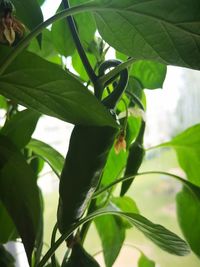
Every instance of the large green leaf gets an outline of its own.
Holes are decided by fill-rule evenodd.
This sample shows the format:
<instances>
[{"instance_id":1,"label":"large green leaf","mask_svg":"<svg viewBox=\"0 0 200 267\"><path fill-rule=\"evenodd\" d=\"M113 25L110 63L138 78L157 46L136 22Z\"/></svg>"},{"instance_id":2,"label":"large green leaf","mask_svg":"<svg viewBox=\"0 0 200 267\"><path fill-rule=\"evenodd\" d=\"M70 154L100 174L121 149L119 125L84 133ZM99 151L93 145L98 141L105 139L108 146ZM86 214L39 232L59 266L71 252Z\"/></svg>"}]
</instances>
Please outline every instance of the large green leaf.
<instances>
[{"instance_id":1,"label":"large green leaf","mask_svg":"<svg viewBox=\"0 0 200 267\"><path fill-rule=\"evenodd\" d=\"M10 141L6 137L1 136L0 141L0 198L2 202L6 208L14 223L21 237L30 263L31 261L32 253L36 241L38 237L38 232L41 226L42 218L40 197L33 171L27 163L25 159Z\"/></svg>"},{"instance_id":2,"label":"large green leaf","mask_svg":"<svg viewBox=\"0 0 200 267\"><path fill-rule=\"evenodd\" d=\"M1 134L6 136L20 149L26 146L27 143L29 142L34 131L39 118L41 114L33 110L27 110L29 109L16 113L9 121L8 120L0 132Z\"/></svg>"},{"instance_id":3,"label":"large green leaf","mask_svg":"<svg viewBox=\"0 0 200 267\"><path fill-rule=\"evenodd\" d=\"M109 215L105 216L99 217L95 219L95 224L100 237L103 249L104 258L106 266L107 267L112 267L120 251L122 246L125 239L125 229L119 220L118 222L115 217L111 215Z\"/></svg>"},{"instance_id":4,"label":"large green leaf","mask_svg":"<svg viewBox=\"0 0 200 267\"><path fill-rule=\"evenodd\" d=\"M167 69L166 65L151 61L141 60L142 61L138 61L132 65L131 75L132 75L140 81L144 88L149 89L153 89L162 88L165 78Z\"/></svg>"},{"instance_id":5,"label":"large green leaf","mask_svg":"<svg viewBox=\"0 0 200 267\"><path fill-rule=\"evenodd\" d=\"M200 123L189 128L175 137L169 142L165 143L159 145L159 147L164 147L166 146L173 147L176 151L178 158L179 163L181 167L185 172L187 176L188 179L193 183L197 185L200 185L200 179L199 175L200 171Z\"/></svg>"},{"instance_id":6,"label":"large green leaf","mask_svg":"<svg viewBox=\"0 0 200 267\"><path fill-rule=\"evenodd\" d=\"M138 267L155 267L155 262L149 259L146 255L142 254L141 255L138 262Z\"/></svg>"},{"instance_id":7,"label":"large green leaf","mask_svg":"<svg viewBox=\"0 0 200 267\"><path fill-rule=\"evenodd\" d=\"M37 155L39 156L48 163L57 175L59 177L60 174L62 170L64 163L64 159L62 155L57 151L49 145L41 141L34 139L32 139L27 146L30 149Z\"/></svg>"},{"instance_id":8,"label":"large green leaf","mask_svg":"<svg viewBox=\"0 0 200 267\"><path fill-rule=\"evenodd\" d=\"M0 243L7 243L9 241L13 240L18 236L16 230L15 226L5 207L4 206L0 200Z\"/></svg>"},{"instance_id":9,"label":"large green leaf","mask_svg":"<svg viewBox=\"0 0 200 267\"><path fill-rule=\"evenodd\" d=\"M193 194L192 193L188 188L184 186L181 192L178 193L176 198L177 208L177 212L179 224L183 233L191 248L194 253L200 258L200 248L199 244L200 236L200 198L199 198Z\"/></svg>"},{"instance_id":10,"label":"large green leaf","mask_svg":"<svg viewBox=\"0 0 200 267\"><path fill-rule=\"evenodd\" d=\"M116 127L116 124L109 112L106 109L78 80L63 70L57 65L44 60L36 55L29 52L25 52L19 55L14 62L10 65L4 74L0 77L0 93L5 96L14 100L18 103L30 108L34 109L42 113L73 123L77 124L100 125L98 126L107 125Z\"/></svg>"},{"instance_id":11,"label":"large green leaf","mask_svg":"<svg viewBox=\"0 0 200 267\"><path fill-rule=\"evenodd\" d=\"M196 69L200 69L200 11L200 0L181 0L173 1L159 0L155 1L143 0L123 0L125 1L117 0L109 1L95 0L91 5L103 8L101 10L96 8L95 17L99 32L106 41L113 47L121 52L138 60L152 60L166 64L189 67Z\"/></svg>"}]
</instances>

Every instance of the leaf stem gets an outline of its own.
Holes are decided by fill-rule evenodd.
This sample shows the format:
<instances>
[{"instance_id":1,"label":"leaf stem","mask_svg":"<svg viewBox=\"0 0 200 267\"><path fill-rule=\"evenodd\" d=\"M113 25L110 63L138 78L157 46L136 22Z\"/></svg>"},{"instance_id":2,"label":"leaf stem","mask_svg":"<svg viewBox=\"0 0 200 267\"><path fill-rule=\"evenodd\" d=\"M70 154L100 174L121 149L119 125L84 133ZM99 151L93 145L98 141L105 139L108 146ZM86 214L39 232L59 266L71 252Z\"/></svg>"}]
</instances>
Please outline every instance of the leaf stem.
<instances>
[{"instance_id":1,"label":"leaf stem","mask_svg":"<svg viewBox=\"0 0 200 267\"><path fill-rule=\"evenodd\" d=\"M53 247L55 243L56 235L58 227L57 229L57 223L56 223L53 229L51 239L51 247ZM52 267L56 267L57 266L56 262L55 253L51 256L51 263Z\"/></svg>"},{"instance_id":2,"label":"leaf stem","mask_svg":"<svg viewBox=\"0 0 200 267\"><path fill-rule=\"evenodd\" d=\"M162 171L147 171L149 172L144 172L135 174L132 176L126 176L118 179L111 183L107 186L106 186L101 189L100 189L93 194L93 198L95 198L97 197L104 192L116 185L127 180L133 179L134 177L138 176L154 174L158 174L166 175L172 177L181 182L188 187L191 188L191 184L193 186L195 186L181 177L174 174Z\"/></svg>"},{"instance_id":3,"label":"leaf stem","mask_svg":"<svg viewBox=\"0 0 200 267\"><path fill-rule=\"evenodd\" d=\"M97 78L98 79L87 57L83 47L80 40L75 23L75 22L72 16L68 16L67 18L67 22L68 22L73 39L80 57L84 67L89 77L93 84L94 86L97 82ZM69 1L67 0L62 0L62 3L64 7L66 10L70 8L69 5Z\"/></svg>"}]
</instances>

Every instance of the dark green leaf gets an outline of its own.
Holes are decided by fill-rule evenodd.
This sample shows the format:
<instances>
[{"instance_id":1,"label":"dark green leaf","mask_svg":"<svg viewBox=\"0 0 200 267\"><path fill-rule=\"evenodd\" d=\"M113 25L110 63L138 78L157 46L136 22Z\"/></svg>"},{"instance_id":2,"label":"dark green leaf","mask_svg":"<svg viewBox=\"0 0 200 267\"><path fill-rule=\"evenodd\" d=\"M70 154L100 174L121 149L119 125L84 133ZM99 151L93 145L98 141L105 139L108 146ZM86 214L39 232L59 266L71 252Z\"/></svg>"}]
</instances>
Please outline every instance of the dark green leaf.
<instances>
[{"instance_id":1,"label":"dark green leaf","mask_svg":"<svg viewBox=\"0 0 200 267\"><path fill-rule=\"evenodd\" d=\"M107 125L116 127L116 124L111 115L101 103L76 79L63 70L57 65L44 60L36 55L29 52L24 52L10 65L5 73L0 77L0 93L5 96L12 99L25 106L36 110L42 113L73 123L77 124L100 125L98 126Z\"/></svg>"},{"instance_id":2,"label":"dark green leaf","mask_svg":"<svg viewBox=\"0 0 200 267\"><path fill-rule=\"evenodd\" d=\"M156 62L141 60L143 61L138 61L133 64L132 66L131 75L138 79L140 81L143 86L143 88L149 89L153 89L162 88L165 78L167 69L166 65L161 64Z\"/></svg>"},{"instance_id":3,"label":"dark green leaf","mask_svg":"<svg viewBox=\"0 0 200 267\"><path fill-rule=\"evenodd\" d=\"M54 23L51 30L52 38L53 43L59 53L60 54L66 56L66 57L71 55L74 53L75 49L74 41L73 40L70 29L68 24L67 19L63 19ZM63 10L62 4L61 4L57 11L58 12L62 10Z\"/></svg>"},{"instance_id":4,"label":"dark green leaf","mask_svg":"<svg viewBox=\"0 0 200 267\"><path fill-rule=\"evenodd\" d=\"M200 236L200 198L199 198L193 194L192 193L187 187L184 187L182 191L177 194L176 203L177 201L177 212L179 224L183 233L191 248L194 253L200 258L200 248L199 244Z\"/></svg>"},{"instance_id":5,"label":"dark green leaf","mask_svg":"<svg viewBox=\"0 0 200 267\"><path fill-rule=\"evenodd\" d=\"M1 130L0 133L5 136L6 136L20 149L26 146L27 143L29 142L34 131L40 115L41 114L35 111L27 109L16 114L8 121L7 122Z\"/></svg>"},{"instance_id":6,"label":"dark green leaf","mask_svg":"<svg viewBox=\"0 0 200 267\"><path fill-rule=\"evenodd\" d=\"M34 139L32 139L29 143L27 147L32 150L35 154L39 156L47 162L58 176L59 176L62 170L64 164L64 160L63 156L49 145L41 141Z\"/></svg>"},{"instance_id":7,"label":"dark green leaf","mask_svg":"<svg viewBox=\"0 0 200 267\"><path fill-rule=\"evenodd\" d=\"M185 172L187 174L187 178L193 183L197 185L200 185L200 180L199 176L200 168L200 123L189 128L175 137L169 142L159 145L159 147L163 147L168 146L173 147L176 151L178 158L179 163L181 167Z\"/></svg>"},{"instance_id":8,"label":"dark green leaf","mask_svg":"<svg viewBox=\"0 0 200 267\"><path fill-rule=\"evenodd\" d=\"M5 246L0 245L0 266L3 267L14 267L15 265L15 260L11 254L3 247Z\"/></svg>"},{"instance_id":9,"label":"dark green leaf","mask_svg":"<svg viewBox=\"0 0 200 267\"><path fill-rule=\"evenodd\" d=\"M18 150L5 137L1 136L0 141L0 197L2 202L6 208L13 221L14 222L20 236L21 236L27 255L30 263L31 261L32 253L36 241L38 237L38 232L40 228L42 218L40 197L35 178L32 170Z\"/></svg>"},{"instance_id":10,"label":"dark green leaf","mask_svg":"<svg viewBox=\"0 0 200 267\"><path fill-rule=\"evenodd\" d=\"M17 18L21 20L25 25L25 26L29 28L29 30L33 30L36 26L43 22L43 15L39 5L36 0L12 0L12 2L14 5L16 10L16 14ZM41 44L41 35L39 35L38 39Z\"/></svg>"},{"instance_id":11,"label":"dark green leaf","mask_svg":"<svg viewBox=\"0 0 200 267\"><path fill-rule=\"evenodd\" d=\"M95 224L100 237L103 249L105 263L107 267L112 267L120 251L124 241L125 237L125 229L120 222L121 221L117 221L115 217L111 215L106 215L108 216L102 216L95 219Z\"/></svg>"},{"instance_id":12,"label":"dark green leaf","mask_svg":"<svg viewBox=\"0 0 200 267\"><path fill-rule=\"evenodd\" d=\"M0 243L7 243L9 241L13 240L18 236L16 230L15 226L5 207L4 206L0 200Z\"/></svg>"},{"instance_id":13,"label":"dark green leaf","mask_svg":"<svg viewBox=\"0 0 200 267\"><path fill-rule=\"evenodd\" d=\"M149 259L149 257L148 259L146 255L142 254L141 255L138 262L138 267L155 267L155 262Z\"/></svg>"},{"instance_id":14,"label":"dark green leaf","mask_svg":"<svg viewBox=\"0 0 200 267\"><path fill-rule=\"evenodd\" d=\"M73 246L72 253L70 256L69 260L64 264L64 267L100 267L100 266L96 260L89 254L86 251L81 245L77 243Z\"/></svg>"},{"instance_id":15,"label":"dark green leaf","mask_svg":"<svg viewBox=\"0 0 200 267\"><path fill-rule=\"evenodd\" d=\"M162 0L152 1L146 0L142 1L134 0L127 0L121 1L117 0L109 1L96 0L91 5L103 8L100 10L96 10L95 17L98 29L102 37L113 47L121 52L138 60L150 60L157 61L161 63L179 66L190 67L196 69L200 69L200 39L199 35L200 17L200 0L184 0L170 1Z\"/></svg>"}]
</instances>

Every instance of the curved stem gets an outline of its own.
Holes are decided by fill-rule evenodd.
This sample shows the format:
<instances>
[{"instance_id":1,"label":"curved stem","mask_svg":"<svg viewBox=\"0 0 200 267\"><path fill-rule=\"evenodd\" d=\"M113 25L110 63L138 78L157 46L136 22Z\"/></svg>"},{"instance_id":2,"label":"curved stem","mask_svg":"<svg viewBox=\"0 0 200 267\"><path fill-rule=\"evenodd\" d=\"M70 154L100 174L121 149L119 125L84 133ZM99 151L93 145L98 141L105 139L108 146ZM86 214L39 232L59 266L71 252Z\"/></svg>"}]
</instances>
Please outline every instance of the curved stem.
<instances>
[{"instance_id":1,"label":"curved stem","mask_svg":"<svg viewBox=\"0 0 200 267\"><path fill-rule=\"evenodd\" d=\"M128 176L120 178L116 180L107 186L100 189L93 194L93 198L95 198L97 197L104 192L111 188L119 183L124 182L124 181L132 179L137 176L147 175L154 174L160 174L172 177L181 182L190 188L192 187L190 186L195 186L181 177L174 174L162 171L147 171L149 172L144 172L135 174L132 176Z\"/></svg>"},{"instance_id":2,"label":"curved stem","mask_svg":"<svg viewBox=\"0 0 200 267\"><path fill-rule=\"evenodd\" d=\"M119 74L121 71L127 68L133 64L136 60L133 58L131 58L117 66L112 70L110 72L99 78L99 82L102 84L106 84L108 81L112 80L112 78Z\"/></svg>"},{"instance_id":3,"label":"curved stem","mask_svg":"<svg viewBox=\"0 0 200 267\"><path fill-rule=\"evenodd\" d=\"M142 103L138 97L133 93L129 91L124 92L129 95L132 99L133 102L137 105L138 105L138 107L144 111L145 111L144 105Z\"/></svg>"},{"instance_id":4,"label":"curved stem","mask_svg":"<svg viewBox=\"0 0 200 267\"><path fill-rule=\"evenodd\" d=\"M53 229L51 239L51 247L53 247L55 242L57 230L58 228L57 227L57 223L56 223ZM52 267L56 267L57 266L56 262L55 253L51 256L51 263Z\"/></svg>"},{"instance_id":5,"label":"curved stem","mask_svg":"<svg viewBox=\"0 0 200 267\"><path fill-rule=\"evenodd\" d=\"M67 22L68 22L73 39L80 57L84 67L90 79L94 85L97 83L97 77L87 57L83 47L80 40L75 23L75 22L72 16L68 16L67 18ZM65 9L70 9L68 0L62 0L63 5Z\"/></svg>"}]
</instances>

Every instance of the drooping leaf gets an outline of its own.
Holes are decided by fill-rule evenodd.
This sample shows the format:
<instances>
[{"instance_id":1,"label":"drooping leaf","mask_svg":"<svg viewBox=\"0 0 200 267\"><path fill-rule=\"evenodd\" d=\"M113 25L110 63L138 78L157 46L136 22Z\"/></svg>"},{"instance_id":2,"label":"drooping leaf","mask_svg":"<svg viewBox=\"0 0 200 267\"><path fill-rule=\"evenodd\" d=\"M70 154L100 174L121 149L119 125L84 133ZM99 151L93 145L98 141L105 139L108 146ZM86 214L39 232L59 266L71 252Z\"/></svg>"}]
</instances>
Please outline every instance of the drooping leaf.
<instances>
[{"instance_id":1,"label":"drooping leaf","mask_svg":"<svg viewBox=\"0 0 200 267\"><path fill-rule=\"evenodd\" d=\"M153 1L146 0L142 1L134 0L127 0L121 1L117 0L109 1L96 0L90 5L101 7L101 10L96 10L95 15L98 30L102 37L112 46L119 51L138 60L153 60L161 63L179 66L190 67L196 69L200 69L200 39L199 35L200 17L200 4L199 0L187 0L167 1L163 0Z\"/></svg>"},{"instance_id":2,"label":"drooping leaf","mask_svg":"<svg viewBox=\"0 0 200 267\"><path fill-rule=\"evenodd\" d=\"M95 224L102 244L105 263L107 267L112 267L120 251L124 241L125 237L125 229L121 223L115 219L115 217L111 215L106 215L108 216L102 216L95 219Z\"/></svg>"},{"instance_id":3,"label":"drooping leaf","mask_svg":"<svg viewBox=\"0 0 200 267\"><path fill-rule=\"evenodd\" d=\"M18 235L14 224L5 207L4 206L0 200L0 243L3 244L15 239Z\"/></svg>"},{"instance_id":4,"label":"drooping leaf","mask_svg":"<svg viewBox=\"0 0 200 267\"><path fill-rule=\"evenodd\" d=\"M38 238L38 232L41 226L42 217L41 209L41 205L39 193L33 171L27 163L25 159L10 141L6 138L2 136L0 138L0 198L2 202L6 208L14 223L16 227L24 245L29 262L31 262L32 255L33 249Z\"/></svg>"},{"instance_id":5,"label":"drooping leaf","mask_svg":"<svg viewBox=\"0 0 200 267\"><path fill-rule=\"evenodd\" d=\"M29 30L33 30L36 26L43 22L43 15L40 6L37 1L33 0L12 0L13 3L15 7L16 13L17 18L21 20ZM40 45L41 43L41 35L40 34L38 38Z\"/></svg>"},{"instance_id":6,"label":"drooping leaf","mask_svg":"<svg viewBox=\"0 0 200 267\"><path fill-rule=\"evenodd\" d=\"M139 259L138 263L138 267L155 267L155 262L151 260L145 255L142 253Z\"/></svg>"},{"instance_id":7,"label":"drooping leaf","mask_svg":"<svg viewBox=\"0 0 200 267\"><path fill-rule=\"evenodd\" d=\"M200 258L200 248L199 244L200 236L200 198L199 198L193 194L192 193L188 188L184 186L182 190L177 195L176 199L177 207L177 211L178 221L182 231L193 252Z\"/></svg>"},{"instance_id":8,"label":"drooping leaf","mask_svg":"<svg viewBox=\"0 0 200 267\"><path fill-rule=\"evenodd\" d=\"M109 206L108 208L103 210L103 209L95 213L94 213L93 217L95 217L106 214L111 214L125 218L134 226L140 231L149 239L158 246L165 251L171 254L177 255L178 256L182 256L187 255L190 251L188 246L184 240L183 240L174 233L170 231L161 225L157 224L155 224L146 218L141 215L133 213L128 213L117 211Z\"/></svg>"},{"instance_id":9,"label":"drooping leaf","mask_svg":"<svg viewBox=\"0 0 200 267\"><path fill-rule=\"evenodd\" d=\"M15 260L11 254L5 249L3 245L0 244L0 266L3 267L14 267L15 265Z\"/></svg>"},{"instance_id":10,"label":"drooping leaf","mask_svg":"<svg viewBox=\"0 0 200 267\"><path fill-rule=\"evenodd\" d=\"M167 68L166 65L151 61L141 60L143 61L138 61L133 64L132 66L131 75L138 79L141 83L143 86L143 88L149 89L153 89L162 88L166 75Z\"/></svg>"},{"instance_id":11,"label":"drooping leaf","mask_svg":"<svg viewBox=\"0 0 200 267\"><path fill-rule=\"evenodd\" d=\"M18 56L14 62L10 65L4 74L0 77L0 93L5 96L14 100L18 103L30 108L37 110L39 112L73 123L77 124L100 125L98 126L107 125L116 127L116 124L110 114L102 104L76 79L74 77L63 70L57 65L44 60L36 55L29 52L24 52Z\"/></svg>"},{"instance_id":12,"label":"drooping leaf","mask_svg":"<svg viewBox=\"0 0 200 267\"><path fill-rule=\"evenodd\" d=\"M159 145L159 147L163 147L168 146L174 148L177 154L178 160L181 167L185 172L187 176L188 180L189 180L193 183L199 186L200 184L200 179L199 175L200 169L200 124L198 124L186 129L186 130L175 137L169 142L165 143Z\"/></svg>"},{"instance_id":13,"label":"drooping leaf","mask_svg":"<svg viewBox=\"0 0 200 267\"><path fill-rule=\"evenodd\" d=\"M47 162L58 176L58 178L62 170L64 163L64 159L62 155L57 151L49 145L41 141L34 139L32 139L27 146L30 149L37 155Z\"/></svg>"},{"instance_id":14,"label":"drooping leaf","mask_svg":"<svg viewBox=\"0 0 200 267\"><path fill-rule=\"evenodd\" d=\"M63 19L53 23L51 31L53 43L59 53L60 54L66 57L69 56L70 56L74 53L75 49L74 41L73 40L70 29L68 24L67 19ZM64 9L62 3L61 4L57 11L58 12Z\"/></svg>"},{"instance_id":15,"label":"drooping leaf","mask_svg":"<svg viewBox=\"0 0 200 267\"><path fill-rule=\"evenodd\" d=\"M16 113L8 122L7 120L7 122L1 130L0 133L5 136L6 136L20 149L26 146L27 143L29 142L34 131L39 118L41 114L33 110L27 110L29 109Z\"/></svg>"}]
</instances>

